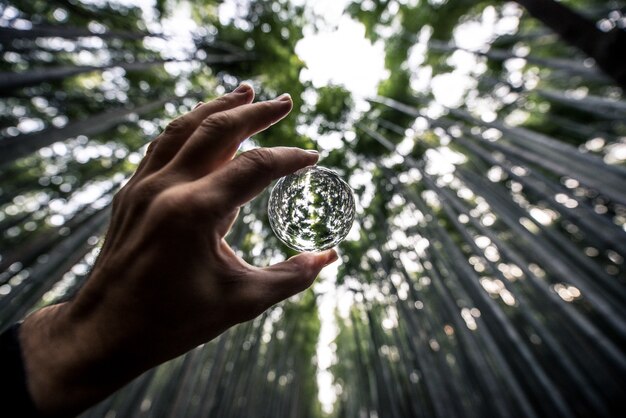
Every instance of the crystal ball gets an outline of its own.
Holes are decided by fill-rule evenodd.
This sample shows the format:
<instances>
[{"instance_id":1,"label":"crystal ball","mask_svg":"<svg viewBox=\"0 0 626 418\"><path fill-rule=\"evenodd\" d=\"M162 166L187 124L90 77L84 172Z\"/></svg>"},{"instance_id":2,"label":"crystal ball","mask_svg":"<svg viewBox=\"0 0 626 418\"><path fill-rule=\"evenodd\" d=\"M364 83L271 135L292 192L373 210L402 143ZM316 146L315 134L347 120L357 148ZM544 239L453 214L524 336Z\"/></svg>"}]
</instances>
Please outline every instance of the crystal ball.
<instances>
[{"instance_id":1,"label":"crystal ball","mask_svg":"<svg viewBox=\"0 0 626 418\"><path fill-rule=\"evenodd\" d=\"M309 166L278 180L271 192L268 207L268 212L271 228L279 239L290 248L300 251L320 251L333 247L343 240L351 229L355 216L355 203L351 187L333 171L319 166Z\"/></svg>"}]
</instances>

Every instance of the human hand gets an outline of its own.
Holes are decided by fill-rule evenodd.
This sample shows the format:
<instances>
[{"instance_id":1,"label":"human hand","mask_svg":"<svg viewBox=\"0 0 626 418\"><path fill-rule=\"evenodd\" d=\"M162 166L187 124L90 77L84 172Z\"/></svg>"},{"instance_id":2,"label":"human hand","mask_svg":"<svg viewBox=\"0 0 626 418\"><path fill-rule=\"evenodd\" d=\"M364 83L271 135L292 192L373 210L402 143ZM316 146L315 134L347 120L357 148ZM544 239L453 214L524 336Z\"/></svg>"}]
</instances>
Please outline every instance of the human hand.
<instances>
[{"instance_id":1,"label":"human hand","mask_svg":"<svg viewBox=\"0 0 626 418\"><path fill-rule=\"evenodd\" d=\"M321 269L338 258L334 250L318 253L303 253L267 268L253 267L237 256L224 239L236 217L240 206L252 199L274 180L316 162L318 153L283 147L247 151L233 158L241 141L283 119L293 107L290 97L285 95L270 101L251 104L255 94L250 86L242 85L234 92L208 103L199 105L191 112L173 121L150 146L136 173L114 199L111 223L100 255L87 282L73 301L39 311L27 318L22 327L21 338L31 393L38 407L45 411L77 412L104 397L140 373L215 337L234 324L254 318L272 305L310 286Z\"/></svg>"}]
</instances>

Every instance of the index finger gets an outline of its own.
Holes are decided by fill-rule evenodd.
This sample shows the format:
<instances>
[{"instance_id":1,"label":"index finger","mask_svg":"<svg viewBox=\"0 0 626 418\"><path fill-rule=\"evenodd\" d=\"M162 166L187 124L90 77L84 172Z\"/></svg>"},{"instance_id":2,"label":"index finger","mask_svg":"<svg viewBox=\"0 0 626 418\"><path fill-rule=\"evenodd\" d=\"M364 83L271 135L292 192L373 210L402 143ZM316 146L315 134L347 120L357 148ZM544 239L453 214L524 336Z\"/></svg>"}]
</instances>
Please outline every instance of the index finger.
<instances>
[{"instance_id":1,"label":"index finger","mask_svg":"<svg viewBox=\"0 0 626 418\"><path fill-rule=\"evenodd\" d=\"M206 103L199 104L191 111L177 118L168 124L164 133L159 136L151 146L152 149L158 142L158 147L155 148L149 158L144 171L148 174L160 169L172 160L203 120L212 114L234 108L251 102L254 97L254 90L250 85L243 83L232 92Z\"/></svg>"},{"instance_id":2,"label":"index finger","mask_svg":"<svg viewBox=\"0 0 626 418\"><path fill-rule=\"evenodd\" d=\"M212 174L200 180L198 184L201 193L205 193L209 195L206 202L210 207L223 209L227 213L251 200L265 189L274 180L294 172L301 168L315 164L320 156L316 151L305 150L291 147L275 147L273 148L260 148L244 152Z\"/></svg>"},{"instance_id":3,"label":"index finger","mask_svg":"<svg viewBox=\"0 0 626 418\"><path fill-rule=\"evenodd\" d=\"M243 140L267 128L286 116L292 108L292 102L289 95L282 95L277 99L245 105L213 114L204 119L171 163L173 170L185 171L199 177L203 176L212 171L231 159Z\"/></svg>"}]
</instances>

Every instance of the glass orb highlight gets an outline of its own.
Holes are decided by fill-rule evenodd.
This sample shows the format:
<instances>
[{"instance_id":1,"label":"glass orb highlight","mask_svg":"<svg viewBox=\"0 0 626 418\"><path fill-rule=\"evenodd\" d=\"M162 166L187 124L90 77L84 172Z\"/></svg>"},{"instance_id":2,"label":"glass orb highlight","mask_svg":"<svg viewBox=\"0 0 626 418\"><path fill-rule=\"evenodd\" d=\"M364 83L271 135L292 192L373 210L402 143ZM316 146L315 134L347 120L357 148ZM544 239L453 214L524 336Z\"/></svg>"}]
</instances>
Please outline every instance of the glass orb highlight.
<instances>
[{"instance_id":1,"label":"glass orb highlight","mask_svg":"<svg viewBox=\"0 0 626 418\"><path fill-rule=\"evenodd\" d=\"M290 248L300 251L320 251L333 247L343 240L351 229L355 215L355 203L351 187L333 171L319 166L307 167L280 179L273 188L269 198L268 211L270 226L278 238Z\"/></svg>"}]
</instances>

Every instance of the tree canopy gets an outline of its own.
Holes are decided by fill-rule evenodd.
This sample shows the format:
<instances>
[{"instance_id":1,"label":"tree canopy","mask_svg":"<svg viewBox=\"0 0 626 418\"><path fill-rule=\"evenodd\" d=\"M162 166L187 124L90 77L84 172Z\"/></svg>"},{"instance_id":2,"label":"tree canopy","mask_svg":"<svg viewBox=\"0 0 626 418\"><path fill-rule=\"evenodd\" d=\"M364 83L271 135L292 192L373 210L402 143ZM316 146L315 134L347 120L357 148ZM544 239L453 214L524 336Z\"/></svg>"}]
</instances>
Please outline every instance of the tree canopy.
<instances>
[{"instance_id":1,"label":"tree canopy","mask_svg":"<svg viewBox=\"0 0 626 418\"><path fill-rule=\"evenodd\" d=\"M88 277L107 225L112 197L139 163L146 146L172 118L247 81L264 100L289 91L295 108L287 119L245 142L242 148L287 145L320 150L320 164L335 170L354 188L358 216L349 237L337 247L342 261L311 289L144 375L85 413L83 417L138 416L458 417L619 416L626 390L626 104L624 97L626 5L621 1L573 0L561 1L371 0L346 3L345 15L363 26L367 40L384 44L386 74L374 94L363 98L337 82L319 86L303 76L308 66L296 52L298 43L325 22L310 2L278 0L159 0L143 8L131 1L9 0L0 6L0 308L0 330L37 308L71 298ZM227 240L249 262L265 266L295 254L273 235L267 217L267 192L244 207ZM184 17L189 28L173 28Z\"/></svg>"}]
</instances>

